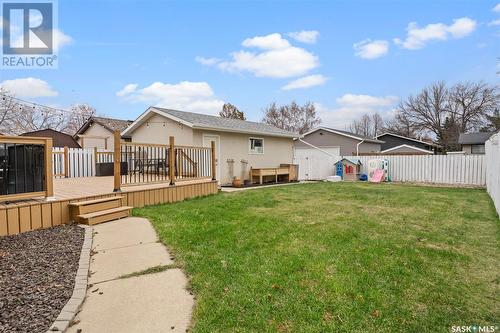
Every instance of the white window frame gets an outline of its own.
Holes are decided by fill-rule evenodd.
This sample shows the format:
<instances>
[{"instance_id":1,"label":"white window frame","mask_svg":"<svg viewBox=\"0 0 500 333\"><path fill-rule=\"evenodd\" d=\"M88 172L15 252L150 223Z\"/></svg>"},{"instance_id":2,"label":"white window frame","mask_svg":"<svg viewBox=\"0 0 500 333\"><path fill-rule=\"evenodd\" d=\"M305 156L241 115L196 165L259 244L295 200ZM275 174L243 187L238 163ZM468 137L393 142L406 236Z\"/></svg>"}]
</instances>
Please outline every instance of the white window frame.
<instances>
[{"instance_id":1,"label":"white window frame","mask_svg":"<svg viewBox=\"0 0 500 333\"><path fill-rule=\"evenodd\" d=\"M248 151L250 155L263 155L264 153L265 143L264 138L256 137L249 137L248 142ZM251 141L252 139L257 140L262 140L262 152L256 152L252 151L251 146Z\"/></svg>"}]
</instances>

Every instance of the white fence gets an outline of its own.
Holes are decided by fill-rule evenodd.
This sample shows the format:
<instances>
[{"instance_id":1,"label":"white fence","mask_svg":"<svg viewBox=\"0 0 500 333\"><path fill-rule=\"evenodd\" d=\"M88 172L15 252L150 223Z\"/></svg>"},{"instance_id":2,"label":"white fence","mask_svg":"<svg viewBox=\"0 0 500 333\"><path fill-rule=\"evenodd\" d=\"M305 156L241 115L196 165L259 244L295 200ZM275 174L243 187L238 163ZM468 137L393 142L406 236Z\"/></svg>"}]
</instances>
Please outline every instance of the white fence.
<instances>
[{"instance_id":1,"label":"white fence","mask_svg":"<svg viewBox=\"0 0 500 333\"><path fill-rule=\"evenodd\" d=\"M414 155L379 155L375 156L344 156L361 159L362 165L362 172L367 173L367 169L368 159L384 158L389 160L389 176L392 181L405 182L419 182L443 184L471 185L486 186L486 159L484 155L432 155L428 156ZM306 158L296 159L294 163L299 164L299 172L302 180L320 180L335 174L334 166L331 158L325 154L325 159L316 160L312 167ZM309 169L314 168L321 171L316 173L312 172L308 173L315 176L304 177L304 173L300 171L301 168ZM335 160L340 160L340 156ZM322 166L317 164L322 162Z\"/></svg>"},{"instance_id":2,"label":"white fence","mask_svg":"<svg viewBox=\"0 0 500 333\"><path fill-rule=\"evenodd\" d=\"M500 216L500 133L497 133L490 138L486 143L485 147L486 151L486 158L487 172L486 177L487 189L494 203L498 213Z\"/></svg>"},{"instance_id":3,"label":"white fence","mask_svg":"<svg viewBox=\"0 0 500 333\"><path fill-rule=\"evenodd\" d=\"M112 162L112 154L105 150L99 149L96 156L96 150L92 148L69 148L67 153L68 177L72 178L77 177L93 177L96 173L95 169L96 159L100 162ZM64 148L53 148L53 153L52 157L53 165L53 174L57 177L65 177L65 165L66 167Z\"/></svg>"}]
</instances>

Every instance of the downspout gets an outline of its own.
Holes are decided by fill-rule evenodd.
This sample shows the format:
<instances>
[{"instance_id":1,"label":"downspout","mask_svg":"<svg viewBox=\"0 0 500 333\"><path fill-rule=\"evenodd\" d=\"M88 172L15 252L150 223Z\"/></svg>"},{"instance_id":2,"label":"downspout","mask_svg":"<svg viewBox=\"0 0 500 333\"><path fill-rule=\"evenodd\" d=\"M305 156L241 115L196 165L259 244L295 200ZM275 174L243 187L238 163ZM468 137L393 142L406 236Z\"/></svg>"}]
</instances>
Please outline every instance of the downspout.
<instances>
[{"instance_id":1,"label":"downspout","mask_svg":"<svg viewBox=\"0 0 500 333\"><path fill-rule=\"evenodd\" d=\"M359 145L361 144L365 141L364 139L360 141L356 146L356 153L358 157L359 155Z\"/></svg>"}]
</instances>

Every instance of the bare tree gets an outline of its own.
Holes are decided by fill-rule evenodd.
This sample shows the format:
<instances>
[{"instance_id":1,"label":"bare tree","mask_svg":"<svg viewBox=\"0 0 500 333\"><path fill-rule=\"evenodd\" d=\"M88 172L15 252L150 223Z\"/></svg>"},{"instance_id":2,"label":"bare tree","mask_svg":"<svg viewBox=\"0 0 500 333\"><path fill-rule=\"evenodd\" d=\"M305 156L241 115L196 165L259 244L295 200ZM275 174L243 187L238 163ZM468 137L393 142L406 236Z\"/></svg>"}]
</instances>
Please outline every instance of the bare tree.
<instances>
[{"instance_id":1,"label":"bare tree","mask_svg":"<svg viewBox=\"0 0 500 333\"><path fill-rule=\"evenodd\" d=\"M4 134L13 134L11 126L11 121L15 113L14 111L18 108L18 104L11 96L8 91L0 87L0 94L1 98L0 103L0 132Z\"/></svg>"},{"instance_id":2,"label":"bare tree","mask_svg":"<svg viewBox=\"0 0 500 333\"><path fill-rule=\"evenodd\" d=\"M414 138L418 136L419 132L415 126L405 115L398 111L395 114L394 118L390 119L386 121L384 126L384 130L391 133L407 137Z\"/></svg>"},{"instance_id":3,"label":"bare tree","mask_svg":"<svg viewBox=\"0 0 500 333\"><path fill-rule=\"evenodd\" d=\"M483 82L472 83L470 82L456 84L449 89L449 109L457 123L459 132L466 132L472 130L477 130L486 124L487 120L487 116L494 112L499 103L499 94L496 86L490 86Z\"/></svg>"},{"instance_id":4,"label":"bare tree","mask_svg":"<svg viewBox=\"0 0 500 333\"><path fill-rule=\"evenodd\" d=\"M17 110L15 110L15 116L11 118L10 125L13 133L18 134L26 132L40 130L48 128L63 132L67 125L65 115L61 112L50 108L36 107L22 104L18 104Z\"/></svg>"},{"instance_id":5,"label":"bare tree","mask_svg":"<svg viewBox=\"0 0 500 333\"><path fill-rule=\"evenodd\" d=\"M264 110L264 115L263 122L276 127L289 131L301 134L306 133L321 123L321 119L317 116L315 107L313 103L308 102L301 106L294 101L287 105L278 106L275 102L268 105Z\"/></svg>"},{"instance_id":6,"label":"bare tree","mask_svg":"<svg viewBox=\"0 0 500 333\"><path fill-rule=\"evenodd\" d=\"M84 103L78 103L80 104L75 104L71 106L71 113L68 114L66 121L67 123L64 130L67 134L73 135L86 123L88 119L96 114L96 109L92 106L88 104Z\"/></svg>"},{"instance_id":7,"label":"bare tree","mask_svg":"<svg viewBox=\"0 0 500 333\"><path fill-rule=\"evenodd\" d=\"M409 97L404 101L401 102L398 108L398 112L414 126L419 131L423 132L428 131L434 134L442 144L446 145L444 131L444 122L447 116L449 116L449 108L448 104L449 98L449 93L444 82L437 82L423 89L418 95Z\"/></svg>"},{"instance_id":8,"label":"bare tree","mask_svg":"<svg viewBox=\"0 0 500 333\"><path fill-rule=\"evenodd\" d=\"M378 112L374 112L376 113L370 114L366 113L361 116L360 119L352 121L350 127L351 132L362 136L369 137L374 137L381 133L381 132L385 126L384 122L382 118Z\"/></svg>"},{"instance_id":9,"label":"bare tree","mask_svg":"<svg viewBox=\"0 0 500 333\"><path fill-rule=\"evenodd\" d=\"M442 82L437 82L423 89L418 95L409 97L399 105L396 115L400 117L395 120L391 127L399 127L410 129L410 125L416 132L425 133L432 133L446 150L457 148L458 133L480 129L487 121L487 116L497 108L499 103L498 87L488 85L482 82L476 83L459 83L449 88Z\"/></svg>"},{"instance_id":10,"label":"bare tree","mask_svg":"<svg viewBox=\"0 0 500 333\"><path fill-rule=\"evenodd\" d=\"M236 106L230 103L225 103L222 108L223 109L219 112L219 116L225 118L238 119L242 120L246 120L246 118L244 114L244 112L240 111Z\"/></svg>"}]
</instances>

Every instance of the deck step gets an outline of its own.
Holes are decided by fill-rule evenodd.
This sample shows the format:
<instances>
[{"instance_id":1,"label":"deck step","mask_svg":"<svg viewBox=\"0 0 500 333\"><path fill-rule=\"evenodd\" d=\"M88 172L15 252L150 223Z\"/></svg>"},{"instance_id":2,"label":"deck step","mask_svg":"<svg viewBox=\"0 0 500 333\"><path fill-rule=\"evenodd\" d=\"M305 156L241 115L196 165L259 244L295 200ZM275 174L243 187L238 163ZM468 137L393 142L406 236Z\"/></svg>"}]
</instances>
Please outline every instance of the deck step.
<instances>
[{"instance_id":1,"label":"deck step","mask_svg":"<svg viewBox=\"0 0 500 333\"><path fill-rule=\"evenodd\" d=\"M122 196L113 196L115 197L110 197L98 199L84 201L72 203L69 204L71 219L75 220L77 216L89 213L97 212L109 209L121 207L121 202Z\"/></svg>"},{"instance_id":2,"label":"deck step","mask_svg":"<svg viewBox=\"0 0 500 333\"><path fill-rule=\"evenodd\" d=\"M90 213L78 215L77 218L78 222L81 223L91 225L110 221L130 216L130 213L133 207L127 206L118 207Z\"/></svg>"},{"instance_id":3,"label":"deck step","mask_svg":"<svg viewBox=\"0 0 500 333\"><path fill-rule=\"evenodd\" d=\"M90 205L98 203L111 201L118 200L122 199L122 196L110 196L112 197L108 197L97 199L89 200L85 201L73 202L68 205L72 206L75 206Z\"/></svg>"}]
</instances>

